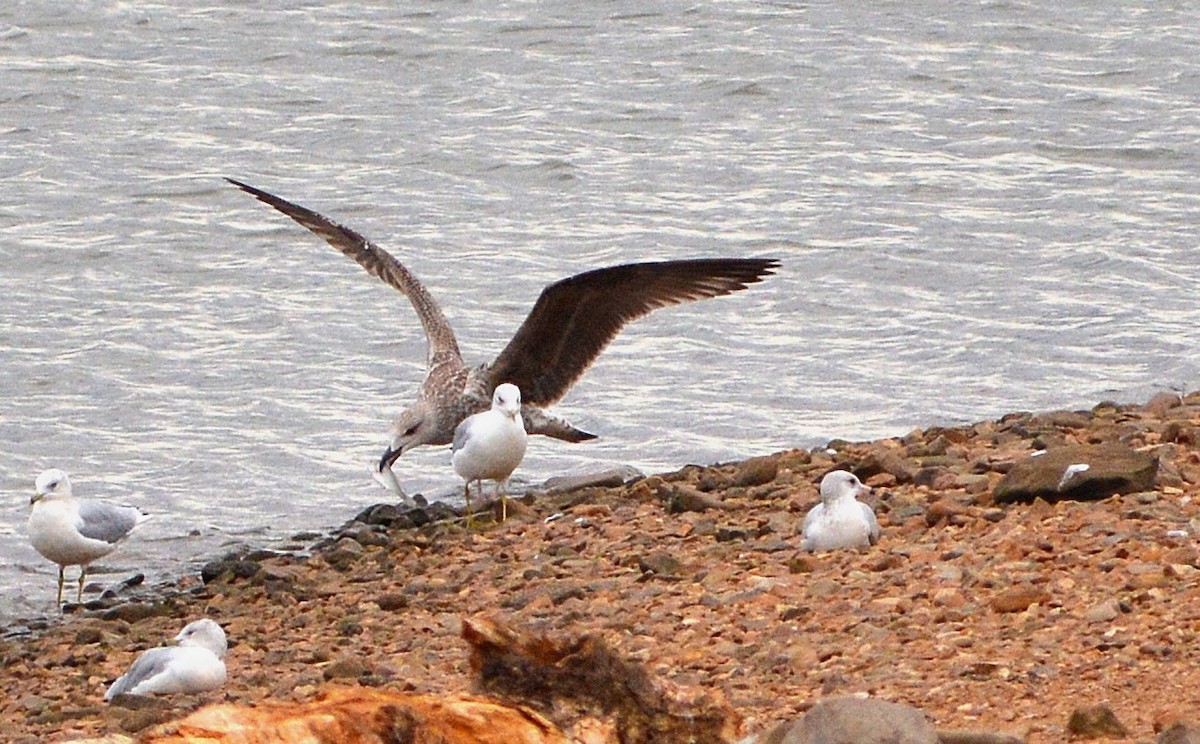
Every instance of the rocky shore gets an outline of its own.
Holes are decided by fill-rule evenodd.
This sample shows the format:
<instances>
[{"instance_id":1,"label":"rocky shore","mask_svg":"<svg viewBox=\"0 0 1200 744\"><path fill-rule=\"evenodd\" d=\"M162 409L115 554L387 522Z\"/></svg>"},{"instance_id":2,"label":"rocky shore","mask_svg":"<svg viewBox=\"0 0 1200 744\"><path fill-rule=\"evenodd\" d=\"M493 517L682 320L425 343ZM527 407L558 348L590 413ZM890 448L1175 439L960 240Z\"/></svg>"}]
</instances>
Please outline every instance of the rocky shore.
<instances>
[{"instance_id":1,"label":"rocky shore","mask_svg":"<svg viewBox=\"0 0 1200 744\"><path fill-rule=\"evenodd\" d=\"M538 493L510 503L510 520L466 530L452 510L437 504L411 513L386 504L366 510L309 553L229 555L164 592L75 610L28 637L0 641L0 740L15 742L53 742L139 732L213 702L309 701L337 686L447 696L473 690L463 622L481 618L550 637L590 636L673 687L714 694L736 712L739 737L800 717L822 699L863 693L920 708L938 729L1004 733L1032 743L1092 739L1149 743L1177 721L1195 718L1200 696L1200 449L1200 395L1162 395L1144 405L1099 404L1091 410L1016 414L970 426L918 430L898 438L788 451L740 462ZM143 705L105 705L103 690L143 649L163 644L188 621L204 616L217 620L230 636L229 683L219 694L147 700ZM836 467L852 470L869 485L884 537L868 550L810 554L799 551L800 526L823 474Z\"/></svg>"}]
</instances>

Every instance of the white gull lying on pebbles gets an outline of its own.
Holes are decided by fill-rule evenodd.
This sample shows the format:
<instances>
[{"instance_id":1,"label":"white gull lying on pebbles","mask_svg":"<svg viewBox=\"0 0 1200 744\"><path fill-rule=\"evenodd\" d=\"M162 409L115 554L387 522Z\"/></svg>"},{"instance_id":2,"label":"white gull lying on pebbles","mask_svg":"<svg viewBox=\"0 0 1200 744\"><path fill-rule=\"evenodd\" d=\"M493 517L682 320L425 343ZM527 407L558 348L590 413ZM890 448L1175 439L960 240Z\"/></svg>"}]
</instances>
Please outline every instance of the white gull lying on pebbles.
<instances>
[{"instance_id":1,"label":"white gull lying on pebbles","mask_svg":"<svg viewBox=\"0 0 1200 744\"><path fill-rule=\"evenodd\" d=\"M77 602L81 600L88 564L112 552L121 540L150 517L134 507L109 505L101 502L74 498L68 473L54 467L41 473L36 480L28 526L29 538L32 545L42 556L59 565L57 603L61 607L66 565L79 565L81 570L78 582Z\"/></svg>"},{"instance_id":2,"label":"white gull lying on pebbles","mask_svg":"<svg viewBox=\"0 0 1200 744\"><path fill-rule=\"evenodd\" d=\"M874 545L880 537L880 527L873 511L869 506L856 500L856 496L868 494L870 489L859 481L857 477L847 471L835 470L825 475L821 482L820 491L822 502L811 509L804 520L802 548L811 551L820 551Z\"/></svg>"},{"instance_id":3,"label":"white gull lying on pebbles","mask_svg":"<svg viewBox=\"0 0 1200 744\"><path fill-rule=\"evenodd\" d=\"M116 679L106 692L104 699L109 701L119 694L140 695L205 692L220 688L226 680L226 669L223 659L227 649L226 633L215 621L206 618L189 623L175 638L177 645L150 649L142 653L126 673Z\"/></svg>"}]
</instances>

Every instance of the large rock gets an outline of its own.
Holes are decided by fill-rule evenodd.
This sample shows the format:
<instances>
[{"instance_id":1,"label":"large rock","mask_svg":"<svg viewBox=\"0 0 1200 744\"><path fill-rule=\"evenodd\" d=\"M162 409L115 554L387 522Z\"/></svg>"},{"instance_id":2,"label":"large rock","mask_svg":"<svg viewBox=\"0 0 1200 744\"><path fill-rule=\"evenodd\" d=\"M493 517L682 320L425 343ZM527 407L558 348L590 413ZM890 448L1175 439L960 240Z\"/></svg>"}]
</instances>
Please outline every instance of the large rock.
<instances>
[{"instance_id":1,"label":"large rock","mask_svg":"<svg viewBox=\"0 0 1200 744\"><path fill-rule=\"evenodd\" d=\"M1154 744L1200 744L1200 728L1190 722L1180 721L1162 731L1156 739Z\"/></svg>"},{"instance_id":2,"label":"large rock","mask_svg":"<svg viewBox=\"0 0 1200 744\"><path fill-rule=\"evenodd\" d=\"M1118 493L1132 493L1151 489L1158 469L1158 456L1136 451L1117 442L1097 445L1069 445L1056 448L1016 463L995 488L994 499L996 503L1031 502L1038 498L1051 502L1063 500L1099 500Z\"/></svg>"},{"instance_id":3,"label":"large rock","mask_svg":"<svg viewBox=\"0 0 1200 744\"><path fill-rule=\"evenodd\" d=\"M782 724L767 734L745 740L744 744L938 744L937 733L920 710L911 706L870 698L838 697L824 700L816 705L800 720Z\"/></svg>"}]
</instances>

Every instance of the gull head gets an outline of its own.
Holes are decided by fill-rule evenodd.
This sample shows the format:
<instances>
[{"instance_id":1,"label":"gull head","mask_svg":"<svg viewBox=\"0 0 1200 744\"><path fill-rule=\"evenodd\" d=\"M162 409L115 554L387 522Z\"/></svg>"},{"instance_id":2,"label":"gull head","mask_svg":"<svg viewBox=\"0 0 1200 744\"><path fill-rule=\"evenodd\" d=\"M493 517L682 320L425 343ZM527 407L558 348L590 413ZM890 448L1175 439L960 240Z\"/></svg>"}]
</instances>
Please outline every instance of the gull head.
<instances>
[{"instance_id":1,"label":"gull head","mask_svg":"<svg viewBox=\"0 0 1200 744\"><path fill-rule=\"evenodd\" d=\"M826 474L823 478L820 485L820 493L822 502L828 505L846 499L853 500L858 496L868 494L871 490L866 486L852 473L842 470L835 470Z\"/></svg>"},{"instance_id":2,"label":"gull head","mask_svg":"<svg viewBox=\"0 0 1200 744\"><path fill-rule=\"evenodd\" d=\"M31 499L31 504L36 503L44 498L68 498L72 497L72 487L67 472L57 468L52 468L40 473L35 482L35 492Z\"/></svg>"},{"instance_id":3,"label":"gull head","mask_svg":"<svg viewBox=\"0 0 1200 744\"><path fill-rule=\"evenodd\" d=\"M390 467L392 463L412 448L428 444L438 444L449 443L449 439L439 441L443 427L439 423L437 409L424 400L419 400L401 413L394 422L392 443L381 457L378 468L381 472Z\"/></svg>"},{"instance_id":4,"label":"gull head","mask_svg":"<svg viewBox=\"0 0 1200 744\"><path fill-rule=\"evenodd\" d=\"M187 624L175 638L177 645L206 648L222 659L227 651L227 641L225 632L215 621L206 618Z\"/></svg>"},{"instance_id":5,"label":"gull head","mask_svg":"<svg viewBox=\"0 0 1200 744\"><path fill-rule=\"evenodd\" d=\"M521 396L519 388L515 385L510 383L503 383L495 388L493 395L493 399L492 408L513 417L519 414L521 409Z\"/></svg>"}]
</instances>

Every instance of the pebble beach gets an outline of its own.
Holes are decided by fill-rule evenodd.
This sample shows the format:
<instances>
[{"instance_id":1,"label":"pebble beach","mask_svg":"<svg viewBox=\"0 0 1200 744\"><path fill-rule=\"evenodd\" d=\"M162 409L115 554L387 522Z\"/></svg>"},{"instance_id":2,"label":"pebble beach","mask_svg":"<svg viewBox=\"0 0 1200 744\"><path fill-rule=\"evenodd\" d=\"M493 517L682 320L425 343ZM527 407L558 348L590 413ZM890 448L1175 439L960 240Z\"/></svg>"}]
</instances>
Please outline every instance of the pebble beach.
<instances>
[{"instance_id":1,"label":"pebble beach","mask_svg":"<svg viewBox=\"0 0 1200 744\"><path fill-rule=\"evenodd\" d=\"M1088 410L1013 414L967 426L917 430L892 438L785 451L741 461L555 490L534 490L509 502L509 520L466 528L451 508L436 504L412 512L389 504L371 507L303 552L217 555L200 575L181 576L171 587L132 588L112 598L69 607L63 617L0 641L0 738L14 742L58 742L110 735L140 736L207 703L312 700L334 685L442 695L473 690L462 633L464 619L491 618L547 636L593 634L672 685L720 695L740 717L740 737L798 718L824 697L861 693L918 707L941 730L1003 732L1033 743L1087 739L1144 742L1194 710L1200 682L1200 548L1199 395L1163 394L1143 404L1100 403ZM228 684L218 692L150 699L138 707L104 704L104 690L142 650L163 644L192 619L215 619L229 635ZM1014 475L1044 452L1107 447L1156 463L1145 484L1076 498L1002 496ZM800 550L801 525L823 475L835 467L854 471L869 487L883 537L870 548L813 553ZM1071 722L1074 712L1106 707L1121 729L1082 732Z\"/></svg>"}]
</instances>

